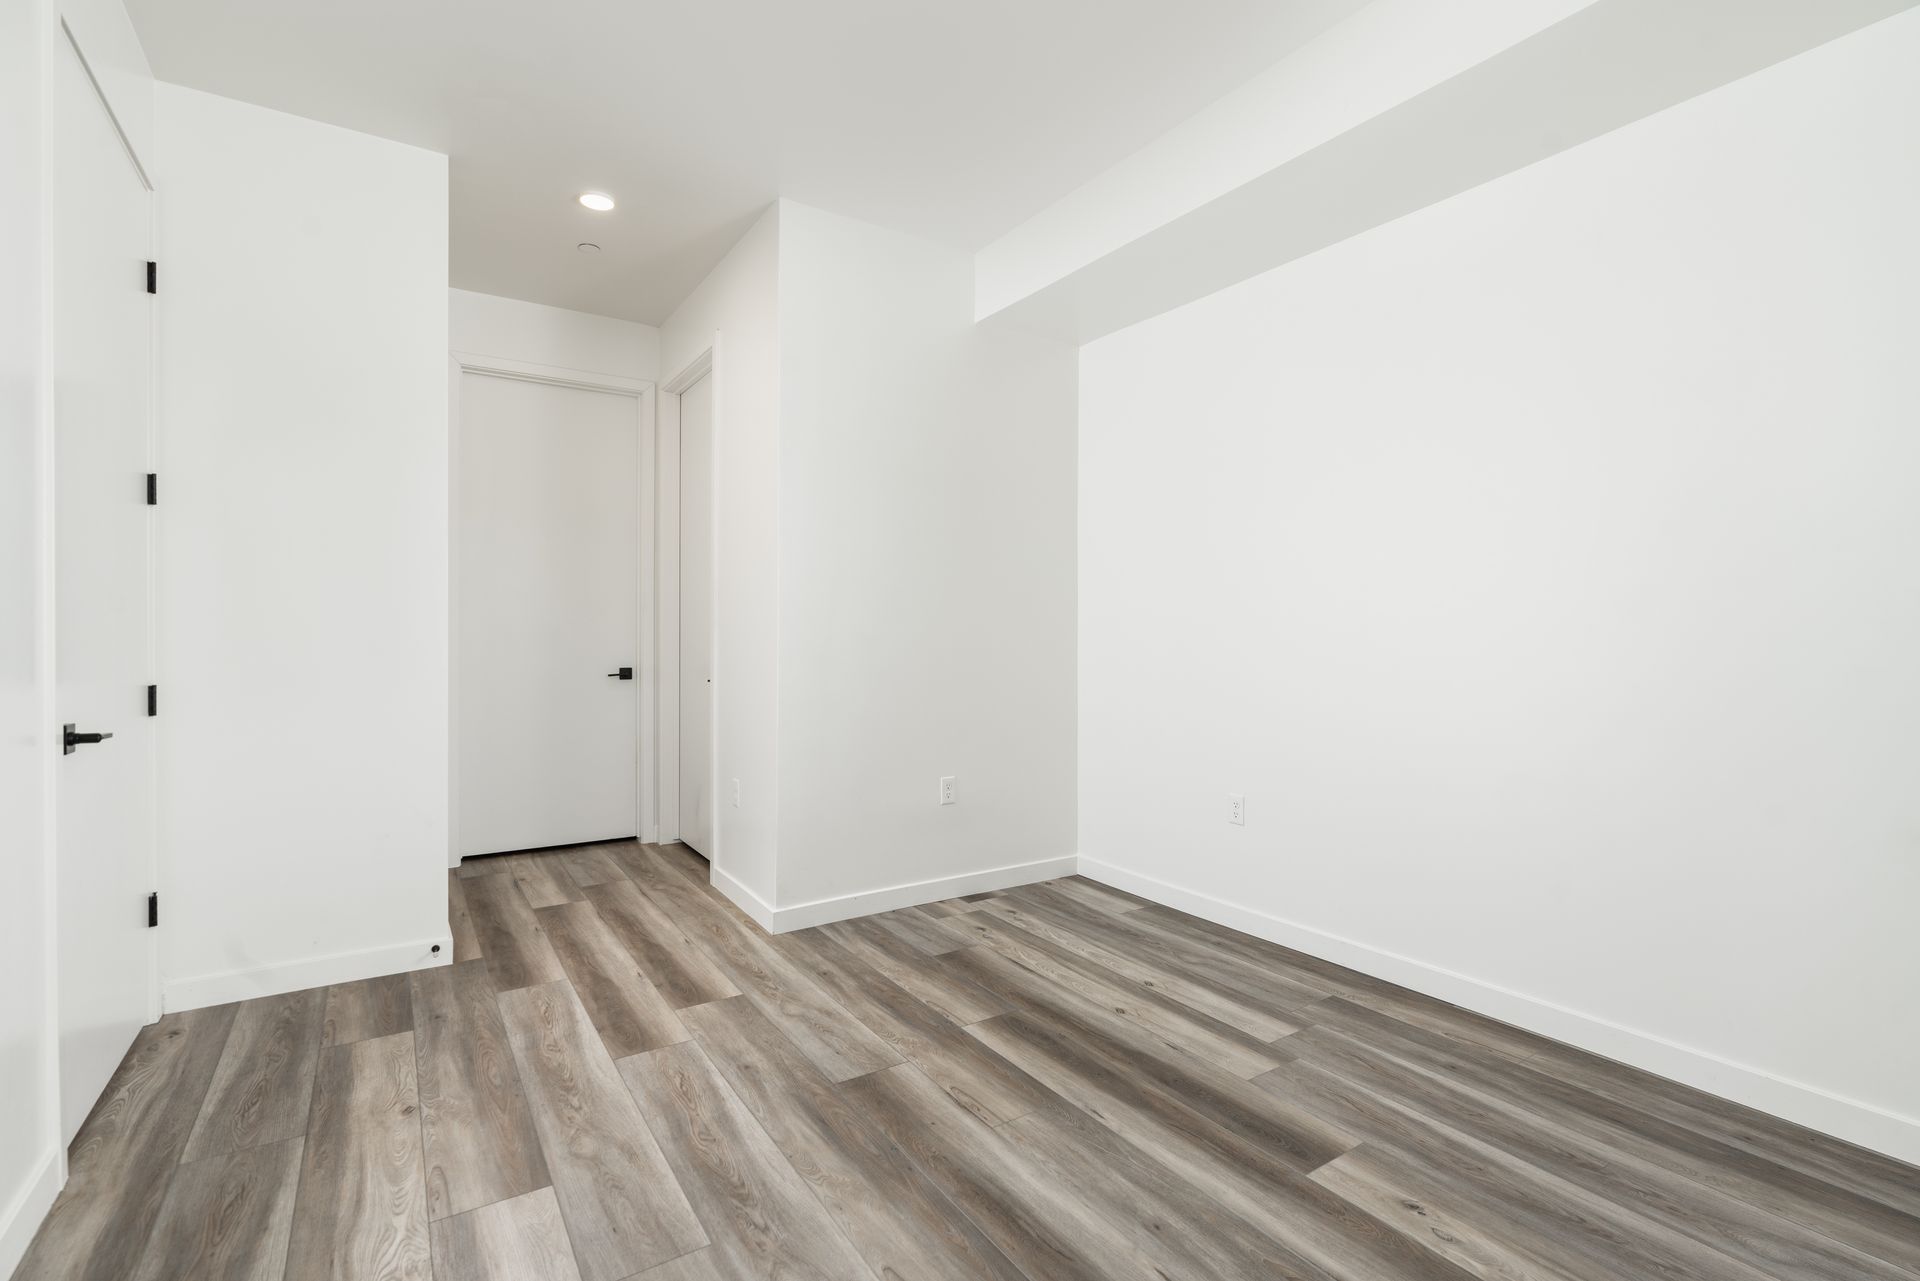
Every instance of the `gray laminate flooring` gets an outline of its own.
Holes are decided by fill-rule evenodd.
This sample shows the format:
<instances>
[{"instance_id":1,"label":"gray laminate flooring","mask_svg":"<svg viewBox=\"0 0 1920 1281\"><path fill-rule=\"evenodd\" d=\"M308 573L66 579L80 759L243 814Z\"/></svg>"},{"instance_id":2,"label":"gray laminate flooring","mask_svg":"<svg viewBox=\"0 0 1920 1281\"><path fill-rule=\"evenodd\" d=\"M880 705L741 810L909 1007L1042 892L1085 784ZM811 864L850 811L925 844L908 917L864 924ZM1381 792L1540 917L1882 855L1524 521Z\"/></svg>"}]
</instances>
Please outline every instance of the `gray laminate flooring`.
<instances>
[{"instance_id":1,"label":"gray laminate flooring","mask_svg":"<svg viewBox=\"0 0 1920 1281\"><path fill-rule=\"evenodd\" d=\"M706 864L683 847L618 844L471 859L450 876L451 966L168 1016L142 1033L71 1148L71 1178L16 1275L17 1281L375 1281L700 1281L816 1278L820 1281L1296 1278L1300 1281L1615 1281L1641 1278L1920 1281L1920 1170L1307 956L1074 877L769 937L709 887Z\"/></svg>"}]
</instances>

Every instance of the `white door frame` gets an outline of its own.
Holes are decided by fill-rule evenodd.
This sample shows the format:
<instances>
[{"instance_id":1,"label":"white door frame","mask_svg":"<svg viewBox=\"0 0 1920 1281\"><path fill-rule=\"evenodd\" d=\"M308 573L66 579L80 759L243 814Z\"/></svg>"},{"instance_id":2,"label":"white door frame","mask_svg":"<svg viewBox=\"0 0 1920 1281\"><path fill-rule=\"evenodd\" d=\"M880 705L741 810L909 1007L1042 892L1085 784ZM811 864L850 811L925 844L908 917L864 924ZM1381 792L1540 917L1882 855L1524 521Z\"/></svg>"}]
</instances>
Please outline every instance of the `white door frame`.
<instances>
[{"instance_id":1,"label":"white door frame","mask_svg":"<svg viewBox=\"0 0 1920 1281\"><path fill-rule=\"evenodd\" d=\"M662 841L677 840L680 834L678 809L679 545L680 511L679 507L681 394L705 377L714 375L710 390L710 428L717 443L724 419L717 368L719 363L720 335L716 333L707 347L695 355L661 386L662 447L661 490L663 497L660 513L662 560L660 623L663 655L672 650L672 676L663 673L661 743L674 749L662 752ZM722 478L721 451L716 443L710 465L712 488L708 503L711 555L709 604L713 614L709 631L711 647L709 670L715 677L709 704L711 718L709 773L713 791L710 867L721 868L726 810L719 781L720 705L724 695L718 660L720 581L723 567L718 536Z\"/></svg>"},{"instance_id":2,"label":"white door frame","mask_svg":"<svg viewBox=\"0 0 1920 1281\"><path fill-rule=\"evenodd\" d=\"M670 527L661 520L662 497L671 483L677 513L677 463L670 477L660 468L656 382L457 351L450 353L449 528L458 529L461 495L456 481L462 440L460 394L464 374L474 374L626 396L635 400L638 467L635 482L639 536L635 650L638 668L635 763L637 772L635 832L643 842L661 840L661 773L667 755L661 733L662 691L673 691L677 700L678 669L674 654L663 655L671 665L662 667L659 566L678 559L677 519ZM449 867L459 864L459 680L460 666L458 541L449 539Z\"/></svg>"}]
</instances>

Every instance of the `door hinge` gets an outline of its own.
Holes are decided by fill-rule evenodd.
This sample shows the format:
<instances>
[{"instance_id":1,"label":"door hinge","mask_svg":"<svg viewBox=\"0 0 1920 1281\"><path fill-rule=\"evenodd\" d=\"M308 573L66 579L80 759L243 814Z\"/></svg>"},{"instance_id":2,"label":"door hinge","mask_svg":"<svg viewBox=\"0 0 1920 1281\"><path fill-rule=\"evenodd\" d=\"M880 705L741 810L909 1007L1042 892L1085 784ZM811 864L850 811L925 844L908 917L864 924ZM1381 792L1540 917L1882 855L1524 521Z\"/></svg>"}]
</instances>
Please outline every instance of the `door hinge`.
<instances>
[{"instance_id":1,"label":"door hinge","mask_svg":"<svg viewBox=\"0 0 1920 1281\"><path fill-rule=\"evenodd\" d=\"M149 260L146 264L146 291L150 294L157 294L157 262Z\"/></svg>"},{"instance_id":2,"label":"door hinge","mask_svg":"<svg viewBox=\"0 0 1920 1281\"><path fill-rule=\"evenodd\" d=\"M157 716L157 685L150 683L147 687L147 716L152 717Z\"/></svg>"},{"instance_id":3,"label":"door hinge","mask_svg":"<svg viewBox=\"0 0 1920 1281\"><path fill-rule=\"evenodd\" d=\"M149 894L147 902L147 924L149 928L156 928L159 922L158 903L157 891Z\"/></svg>"},{"instance_id":4,"label":"door hinge","mask_svg":"<svg viewBox=\"0 0 1920 1281\"><path fill-rule=\"evenodd\" d=\"M146 504L150 506L157 506L157 473L146 473Z\"/></svg>"}]
</instances>

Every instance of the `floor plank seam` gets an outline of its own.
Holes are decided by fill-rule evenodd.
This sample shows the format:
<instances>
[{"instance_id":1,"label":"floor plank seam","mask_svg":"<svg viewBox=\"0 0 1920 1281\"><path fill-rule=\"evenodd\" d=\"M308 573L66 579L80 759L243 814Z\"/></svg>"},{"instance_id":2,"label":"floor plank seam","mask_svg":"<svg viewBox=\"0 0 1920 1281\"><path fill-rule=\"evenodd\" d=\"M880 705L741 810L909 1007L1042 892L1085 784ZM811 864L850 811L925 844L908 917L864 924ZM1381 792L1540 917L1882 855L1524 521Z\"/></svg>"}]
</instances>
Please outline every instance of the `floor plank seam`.
<instances>
[{"instance_id":1,"label":"floor plank seam","mask_svg":"<svg viewBox=\"0 0 1920 1281\"><path fill-rule=\"evenodd\" d=\"M1314 1281L1607 1281L1654 1274L1723 1281L1800 1277L1920 1281L1920 1171L1334 964L1072 877L769 936L712 887L706 864L684 847L607 843L497 856L447 875L455 964L182 1014L141 1036L74 1141L75 1168L29 1257L93 1260L86 1274L156 1280L158 1268L225 1276L229 1258L286 1281L369 1267L374 1231L392 1228L395 1254L373 1271L450 1281L808 1276L1013 1281L1296 1277ZM206 1236L195 1218L214 1196L236 1209Z\"/></svg>"}]
</instances>

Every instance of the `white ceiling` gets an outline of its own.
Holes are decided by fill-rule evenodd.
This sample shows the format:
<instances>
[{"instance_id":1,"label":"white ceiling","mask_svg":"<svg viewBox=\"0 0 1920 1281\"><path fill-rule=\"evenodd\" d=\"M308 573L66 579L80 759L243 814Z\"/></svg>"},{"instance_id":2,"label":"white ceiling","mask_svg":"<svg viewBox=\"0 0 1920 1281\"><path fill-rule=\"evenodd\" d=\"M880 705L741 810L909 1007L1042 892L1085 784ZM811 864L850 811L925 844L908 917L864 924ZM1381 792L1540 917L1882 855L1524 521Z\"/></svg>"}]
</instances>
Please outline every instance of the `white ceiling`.
<instances>
[{"instance_id":1,"label":"white ceiling","mask_svg":"<svg viewBox=\"0 0 1920 1281\"><path fill-rule=\"evenodd\" d=\"M784 196L970 249L980 247L1364 4L1362 0L544 0L127 0L158 78L450 154L452 275L454 286L651 323L661 322L775 196ZM613 214L592 215L574 202L585 189L607 190L620 202ZM597 256L575 252L584 239L604 246Z\"/></svg>"}]
</instances>

